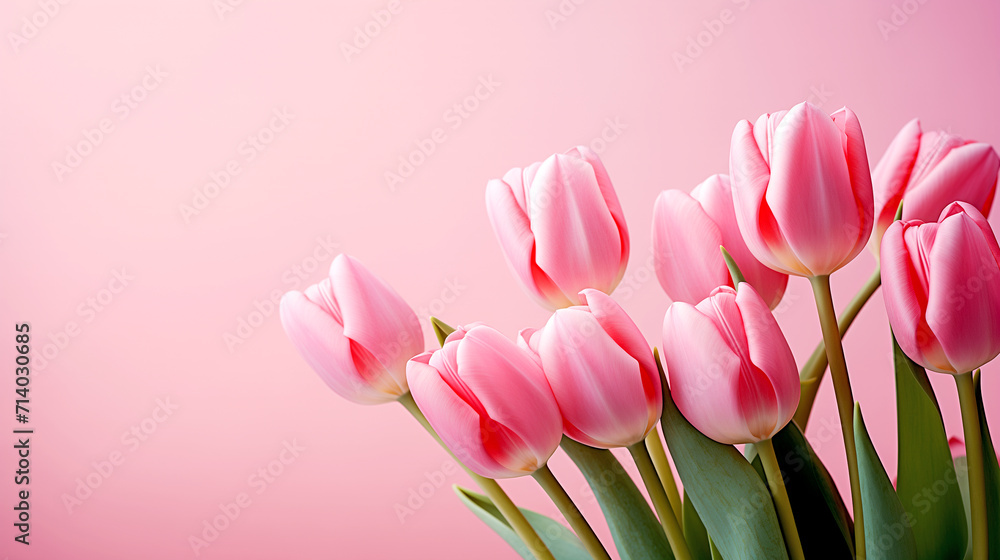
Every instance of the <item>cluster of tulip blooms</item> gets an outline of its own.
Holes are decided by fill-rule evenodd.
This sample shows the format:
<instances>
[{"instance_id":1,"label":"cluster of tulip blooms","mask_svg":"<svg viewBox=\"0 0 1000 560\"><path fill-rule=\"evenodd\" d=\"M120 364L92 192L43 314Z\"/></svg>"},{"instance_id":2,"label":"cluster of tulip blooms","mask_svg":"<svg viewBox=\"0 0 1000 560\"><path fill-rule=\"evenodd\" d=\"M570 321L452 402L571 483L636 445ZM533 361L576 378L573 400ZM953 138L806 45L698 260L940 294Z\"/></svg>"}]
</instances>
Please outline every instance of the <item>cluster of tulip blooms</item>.
<instances>
[{"instance_id":1,"label":"cluster of tulip blooms","mask_svg":"<svg viewBox=\"0 0 1000 560\"><path fill-rule=\"evenodd\" d=\"M287 293L281 303L282 325L302 356L334 391L357 404L401 402L461 463L486 494L455 488L463 502L526 559L611 558L605 547L546 464L559 447L575 462L595 492L621 559L794 558L1000 558L1000 470L986 423L978 370L1000 353L1000 246L986 218L996 190L1000 160L991 146L942 132L923 132L915 119L902 129L872 173L858 118L846 107L829 115L805 103L737 125L731 143L729 175L714 175L690 192L665 190L655 202L653 240L657 278L672 302L664 315L662 351L652 349L629 316L610 296L626 270L630 245L625 219L608 174L595 152L580 146L489 181L486 190L487 213L511 269L530 296L554 312L542 328L521 330L515 342L481 322L455 328L432 318L441 348L426 352L418 317L396 292L350 256L335 258L329 277L303 291ZM893 337L900 463L893 483L875 452L852 392L841 338L860 309L881 284ZM831 372L850 475L850 509L803 433L826 366ZM800 371L772 312L782 299L789 275L810 279L824 340ZM838 319L832 301L829 276L853 260L868 245L880 266ZM963 417L964 449L953 455L926 369L955 377ZM496 480L533 475L559 508L570 527L513 504ZM648 502L609 448L628 448L646 489Z\"/></svg>"}]
</instances>

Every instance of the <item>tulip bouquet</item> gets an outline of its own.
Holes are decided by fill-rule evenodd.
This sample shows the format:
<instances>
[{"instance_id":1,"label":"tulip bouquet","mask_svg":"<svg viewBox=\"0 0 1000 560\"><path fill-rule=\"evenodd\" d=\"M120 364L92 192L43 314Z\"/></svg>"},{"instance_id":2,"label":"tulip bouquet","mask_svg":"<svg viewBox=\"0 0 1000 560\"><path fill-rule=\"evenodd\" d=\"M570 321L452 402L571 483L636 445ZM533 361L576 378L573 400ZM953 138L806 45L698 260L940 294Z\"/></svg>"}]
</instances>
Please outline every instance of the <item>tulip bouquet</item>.
<instances>
[{"instance_id":1,"label":"tulip bouquet","mask_svg":"<svg viewBox=\"0 0 1000 560\"><path fill-rule=\"evenodd\" d=\"M829 115L806 103L735 125L728 175L714 175L690 192L664 191L655 201L653 231L656 276L672 302L664 311L661 351L653 349L611 294L624 275L631 245L623 213L607 171L595 152L582 146L508 173L485 188L488 216L511 269L529 295L553 312L542 328L524 328L514 341L481 322L455 328L431 318L441 348L425 351L419 319L397 293L351 256L337 256L326 279L302 292L289 292L281 302L281 320L292 343L334 392L363 405L399 401L467 470L483 493L456 487L459 498L525 559L610 558L611 543L621 559L1000 558L1000 469L987 427L978 370L1000 353L1000 248L987 218L996 188L1000 159L992 147L941 132L924 132L915 120L902 129L872 173L858 118L847 108ZM860 404L855 401L841 339L860 310L881 285L893 337L899 460L893 483L868 437ZM818 387L828 368L833 384L850 475L849 506L804 434ZM781 302L789 276L809 279L824 339L800 369L771 311ZM602 542L546 464L560 448L579 467L600 505L614 542ZM832 298L829 278L869 246L880 265L838 318ZM962 412L965 448L954 457L927 370L954 377ZM531 475L558 506L568 525L514 505L497 480ZM646 496L609 449L626 447L639 472Z\"/></svg>"}]
</instances>

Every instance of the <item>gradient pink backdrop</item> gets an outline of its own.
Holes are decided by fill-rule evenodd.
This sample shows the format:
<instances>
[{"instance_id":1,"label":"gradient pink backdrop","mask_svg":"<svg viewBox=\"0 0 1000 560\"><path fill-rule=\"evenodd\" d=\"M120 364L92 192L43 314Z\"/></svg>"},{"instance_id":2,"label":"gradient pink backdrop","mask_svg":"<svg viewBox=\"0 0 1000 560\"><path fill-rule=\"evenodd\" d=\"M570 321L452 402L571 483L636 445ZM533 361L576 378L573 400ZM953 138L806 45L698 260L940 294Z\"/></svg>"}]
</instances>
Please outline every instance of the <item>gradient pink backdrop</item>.
<instances>
[{"instance_id":1,"label":"gradient pink backdrop","mask_svg":"<svg viewBox=\"0 0 1000 560\"><path fill-rule=\"evenodd\" d=\"M862 120L873 166L899 127L918 115L925 125L1000 145L1000 3L863 0L835 3L743 0L681 3L553 0L540 2L276 2L225 0L71 2L55 11L55 0L3 2L0 88L0 269L3 363L12 369L13 323L31 322L35 357L51 342L48 364L32 376L32 546L13 545L14 457L9 434L0 453L0 555L15 559L194 559L189 539L243 491L252 501L200 558L512 558L515 554L458 503L449 485L472 483L462 474L453 475L401 524L396 509L448 460L399 406L361 407L343 401L327 389L287 342L267 297L291 288L299 267L309 282L320 279L331 260L323 245L352 253L393 285L416 309L457 324L484 319L510 335L546 319L510 276L486 218L483 189L488 179L576 144L597 143L623 204L635 244L628 274L616 296L656 345L667 300L652 274L649 233L653 199L662 188L690 189L710 174L726 171L729 141L735 122L808 99L831 111L848 104ZM845 341L856 394L889 473L895 472L894 402L887 326L877 294ZM793 278L778 317L801 364L820 336L808 284ZM844 487L847 473L829 385L822 389L808 435ZM405 182L390 189L384 175L438 127L445 138ZM867 252L834 278L835 299L842 306L871 271L873 259ZM58 174L52 165L105 120L110 131L76 169ZM181 212L232 159L241 171L190 221ZM567 459L558 454L552 465L594 520L599 510ZM952 380L933 374L949 432L961 432ZM558 517L531 480L507 484L520 503ZM983 379L990 419L1000 432L1000 371L990 365ZM304 448L266 485L253 475L279 458L285 442ZM14 427L12 374L0 386L1 426ZM70 512L63 502L88 475L102 484ZM449 111L492 77L495 83L464 118ZM264 320L233 348L224 338L248 318ZM344 51L367 24L376 36L352 55ZM257 134L271 142L251 160L242 143ZM123 461L105 478L94 468L116 451ZM132 279L116 294L103 291L122 268ZM137 445L124 436L134 425L152 432ZM25 17L45 24L22 40ZM396 11L386 25L369 23L390 6ZM156 411L159 398L178 407L168 416ZM143 97L126 111L121 95ZM684 53L700 33L705 46ZM675 54L693 57L679 68Z\"/></svg>"}]
</instances>

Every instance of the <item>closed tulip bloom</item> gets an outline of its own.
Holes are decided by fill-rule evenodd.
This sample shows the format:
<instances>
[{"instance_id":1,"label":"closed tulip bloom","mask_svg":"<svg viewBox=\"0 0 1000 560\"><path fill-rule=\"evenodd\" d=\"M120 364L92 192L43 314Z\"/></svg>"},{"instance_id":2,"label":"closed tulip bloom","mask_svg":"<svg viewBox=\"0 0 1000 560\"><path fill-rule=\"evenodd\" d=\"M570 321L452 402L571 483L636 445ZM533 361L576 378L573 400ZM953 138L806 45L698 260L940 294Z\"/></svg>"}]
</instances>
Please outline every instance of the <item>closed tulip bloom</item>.
<instances>
[{"instance_id":1,"label":"closed tulip bloom","mask_svg":"<svg viewBox=\"0 0 1000 560\"><path fill-rule=\"evenodd\" d=\"M584 304L556 311L540 332L522 331L521 338L523 346L536 348L542 367L562 414L564 432L568 437L590 446L599 448L628 447L640 441L657 425L662 409L662 399L659 377L650 348L636 325L618 304L607 295L597 290L588 289L579 294Z\"/></svg>"},{"instance_id":2,"label":"closed tulip bloom","mask_svg":"<svg viewBox=\"0 0 1000 560\"><path fill-rule=\"evenodd\" d=\"M407 376L413 398L441 439L470 470L487 478L508 478L528 475L545 465L561 441L562 423L556 402L540 368L531 356L494 329L481 325L453 332L440 350L423 353L411 359L407 366Z\"/></svg>"},{"instance_id":3,"label":"closed tulip bloom","mask_svg":"<svg viewBox=\"0 0 1000 560\"><path fill-rule=\"evenodd\" d=\"M995 194L1000 166L1000 159L993 147L985 143L966 140L942 131L923 132L919 120L915 119L905 125L892 142L873 172L873 181L876 223L872 244L873 251L877 254L883 234L893 220L899 204L905 197L902 219L934 222L946 206L955 201L970 203L988 217Z\"/></svg>"},{"instance_id":4,"label":"closed tulip bloom","mask_svg":"<svg viewBox=\"0 0 1000 560\"><path fill-rule=\"evenodd\" d=\"M407 392L406 361L424 350L423 334L415 313L391 287L373 274L353 257L342 254L336 257L331 266L329 277L301 292L293 291L286 293L280 302L280 318L286 334L308 363L333 390L344 398L362 404L375 404L394 401Z\"/></svg>"},{"instance_id":5,"label":"closed tulip bloom","mask_svg":"<svg viewBox=\"0 0 1000 560\"><path fill-rule=\"evenodd\" d=\"M624 273L629 255L629 239L623 213L607 172L596 153L583 145L562 154L557 154L523 169L515 168L488 183L486 198L488 214L509 266L527 291L543 306L554 309L580 303L577 293L586 288L594 288L609 293L618 285Z\"/></svg>"},{"instance_id":6,"label":"closed tulip bloom","mask_svg":"<svg viewBox=\"0 0 1000 560\"><path fill-rule=\"evenodd\" d=\"M724 444L754 443L771 438L791 420L799 402L800 390L798 371L791 351L784 336L767 305L749 284L741 282L736 290L727 286L718 288L712 295L696 305L676 301L669 307L665 316L663 330L664 357L672 397L679 410L692 425L708 437Z\"/></svg>"},{"instance_id":7,"label":"closed tulip bloom","mask_svg":"<svg viewBox=\"0 0 1000 560\"><path fill-rule=\"evenodd\" d=\"M1000 354L1000 247L986 218L971 204L956 201L944 209L937 223L924 223L918 220L893 222L887 230L881 244L882 287L889 323L902 350L913 360L927 369L950 374L965 374L980 367Z\"/></svg>"},{"instance_id":8,"label":"closed tulip bloom","mask_svg":"<svg viewBox=\"0 0 1000 560\"><path fill-rule=\"evenodd\" d=\"M762 263L780 272L807 277L828 275L850 262L868 242L873 227L873 196L870 171L861 128L856 115L846 107L828 116L810 103L802 103L787 111L763 115L753 124L745 120L737 125L732 137L730 167L737 221L750 252Z\"/></svg>"},{"instance_id":9,"label":"closed tulip bloom","mask_svg":"<svg viewBox=\"0 0 1000 560\"><path fill-rule=\"evenodd\" d=\"M723 245L733 257L748 282L755 287L772 309L778 305L785 291L788 276L763 265L751 254L737 226L730 181L728 175L714 175L699 185L689 194L676 190L662 191L654 205L653 242L655 272L663 289L672 300L695 304L708 297L715 288L725 285L732 286L732 280L719 248Z\"/></svg>"}]
</instances>

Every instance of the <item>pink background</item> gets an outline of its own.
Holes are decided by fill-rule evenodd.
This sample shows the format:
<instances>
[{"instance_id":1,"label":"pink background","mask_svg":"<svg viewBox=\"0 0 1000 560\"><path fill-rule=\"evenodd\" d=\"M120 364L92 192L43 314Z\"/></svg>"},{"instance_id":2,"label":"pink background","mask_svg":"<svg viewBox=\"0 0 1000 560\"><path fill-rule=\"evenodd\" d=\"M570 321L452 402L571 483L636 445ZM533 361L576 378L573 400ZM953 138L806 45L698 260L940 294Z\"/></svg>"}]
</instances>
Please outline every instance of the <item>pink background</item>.
<instances>
[{"instance_id":1,"label":"pink background","mask_svg":"<svg viewBox=\"0 0 1000 560\"><path fill-rule=\"evenodd\" d=\"M243 2L219 16L220 0L157 3L103 0L55 6L55 0L17 0L2 3L0 130L0 255L4 364L12 369L13 323L31 322L36 370L32 375L32 546L12 544L13 456L9 431L0 451L0 558L172 559L196 557L188 540L242 492L251 502L199 555L204 558L512 558L514 553L459 504L449 485L471 483L463 474L449 475L402 524L395 510L430 477L440 483L447 458L398 406L357 407L329 392L287 341L267 297L321 278L331 259L323 244L351 253L388 281L419 311L457 324L483 319L509 334L546 319L510 276L485 216L484 185L489 178L580 143L599 148L623 204L635 244L628 274L616 296L656 346L667 301L650 270L650 222L654 197L664 188L689 189L712 173L725 172L734 123L808 99L831 112L846 103L861 117L873 166L897 130L910 118L975 139L1000 144L1000 3L860 0L832 4L793 1L631 2L553 0L541 2ZM894 402L887 327L880 296L874 297L845 342L856 393L890 474L895 470ZM807 282L793 278L778 317L801 364L820 337ZM809 434L839 482L847 484L831 387L823 386ZM842 306L867 277L875 262L867 252L834 278L835 299ZM407 179L390 189L384 175L428 137L443 139ZM950 378L933 375L949 431L960 433L957 399ZM594 520L598 509L561 453L552 466ZM506 484L521 504L559 516L529 479ZM983 376L989 416L1000 433L1000 373L992 365ZM14 428L12 370L0 387L1 425ZM55 170L70 146L101 137L74 168ZM70 511L64 501L86 477L101 484ZM239 170L222 190L204 187L228 168ZM675 59L700 38L702 44L680 68ZM107 477L97 471L115 453L120 462ZM303 449L280 462L285 442ZM269 466L282 474L264 479L254 473ZM472 110L459 117L452 106L465 101ZM201 210L186 219L181 206L197 204ZM177 406L168 416L158 409L158 400ZM258 135L263 152L243 144ZM45 23L34 33L23 17ZM112 280L124 268L127 286ZM374 38L356 38L366 25ZM144 442L127 434L136 425Z\"/></svg>"}]
</instances>

